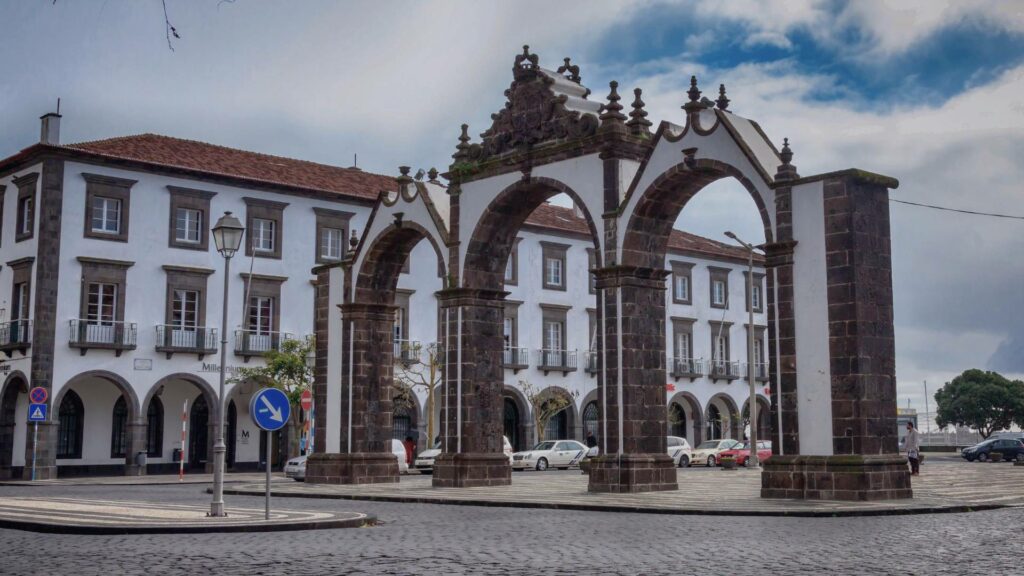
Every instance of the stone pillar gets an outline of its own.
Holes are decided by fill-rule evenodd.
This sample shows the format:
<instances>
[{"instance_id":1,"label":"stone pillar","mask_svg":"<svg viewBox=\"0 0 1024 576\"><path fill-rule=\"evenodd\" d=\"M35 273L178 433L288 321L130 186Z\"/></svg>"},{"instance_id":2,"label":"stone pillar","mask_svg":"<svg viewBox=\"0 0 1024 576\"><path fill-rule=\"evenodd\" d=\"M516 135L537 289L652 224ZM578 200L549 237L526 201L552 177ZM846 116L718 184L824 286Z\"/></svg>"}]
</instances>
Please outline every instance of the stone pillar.
<instances>
[{"instance_id":1,"label":"stone pillar","mask_svg":"<svg viewBox=\"0 0 1024 576\"><path fill-rule=\"evenodd\" d=\"M823 178L825 271L828 307L828 339L832 425L832 455L774 456L766 462L762 482L762 496L812 499L881 500L913 497L905 458L897 454L896 393L888 190L898 184L892 179L856 171L833 173Z\"/></svg>"},{"instance_id":2,"label":"stone pillar","mask_svg":"<svg viewBox=\"0 0 1024 576\"><path fill-rule=\"evenodd\" d=\"M136 464L136 456L138 452L146 450L146 439L148 426L146 421L137 419L127 425L127 432L128 436L124 474L127 476L146 475L146 468Z\"/></svg>"},{"instance_id":3,"label":"stone pillar","mask_svg":"<svg viewBox=\"0 0 1024 576\"><path fill-rule=\"evenodd\" d=\"M511 465L503 450L503 370L501 362L505 292L500 291L465 289L447 289L439 292L442 328L445 332L445 364L447 388L441 400L450 410L448 420L442 424L443 452L436 458L433 471L433 487L463 487L507 485L511 483Z\"/></svg>"},{"instance_id":4,"label":"stone pillar","mask_svg":"<svg viewBox=\"0 0 1024 576\"><path fill-rule=\"evenodd\" d=\"M341 409L341 453L314 453L307 461L306 481L313 483L344 484L394 483L399 481L398 461L391 451L392 429L393 329L395 308L389 305L349 303L341 306L343 322ZM352 417L350 427L348 422L350 405Z\"/></svg>"},{"instance_id":5,"label":"stone pillar","mask_svg":"<svg viewBox=\"0 0 1024 576\"><path fill-rule=\"evenodd\" d=\"M598 390L598 403L608 409L601 417L607 419L607 452L594 459L589 477L589 492L642 492L678 489L675 466L666 448L667 413L665 402L666 365L665 350L665 270L621 266L597 270L597 288L603 296L606 313L604 349L607 359L607 380ZM621 314L621 355L622 375L620 408L618 370L620 360L617 316ZM621 310L618 304L621 291ZM622 433L620 437L620 410Z\"/></svg>"}]
</instances>

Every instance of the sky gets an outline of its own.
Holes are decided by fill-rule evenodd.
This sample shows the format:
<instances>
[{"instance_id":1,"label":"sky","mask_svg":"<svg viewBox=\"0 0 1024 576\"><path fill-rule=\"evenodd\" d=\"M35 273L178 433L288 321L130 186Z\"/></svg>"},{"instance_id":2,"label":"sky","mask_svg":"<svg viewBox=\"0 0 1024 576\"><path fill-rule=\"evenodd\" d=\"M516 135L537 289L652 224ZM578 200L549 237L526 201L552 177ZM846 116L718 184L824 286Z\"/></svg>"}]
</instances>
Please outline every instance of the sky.
<instances>
[{"instance_id":1,"label":"sky","mask_svg":"<svg viewBox=\"0 0 1024 576\"><path fill-rule=\"evenodd\" d=\"M691 74L696 74L707 96L725 82L734 112L757 121L776 144L789 137L802 176L854 167L894 176L902 183L891 198L956 208L1024 216L1024 2L911 0L897 2L816 0L703 2L691 1L364 1L165 0L168 16L180 36L169 49L161 0L61 0L0 3L0 21L8 24L0 38L0 157L8 156L38 140L38 117L61 103L64 143L151 132L344 166L354 163L367 170L396 175L398 165L447 167L463 121L478 135L503 104L513 58L525 43L552 69L570 55L595 99L605 98L609 80L619 80L621 93L641 86L652 121L686 122L680 109ZM1024 220L982 217L892 203L891 214L899 403L924 410L924 381L930 393L965 369L981 367L1024 379ZM749 240L764 240L754 203L737 183L722 180L705 189L686 207L677 224L683 229L724 241L722 231L730 229Z\"/></svg>"}]
</instances>

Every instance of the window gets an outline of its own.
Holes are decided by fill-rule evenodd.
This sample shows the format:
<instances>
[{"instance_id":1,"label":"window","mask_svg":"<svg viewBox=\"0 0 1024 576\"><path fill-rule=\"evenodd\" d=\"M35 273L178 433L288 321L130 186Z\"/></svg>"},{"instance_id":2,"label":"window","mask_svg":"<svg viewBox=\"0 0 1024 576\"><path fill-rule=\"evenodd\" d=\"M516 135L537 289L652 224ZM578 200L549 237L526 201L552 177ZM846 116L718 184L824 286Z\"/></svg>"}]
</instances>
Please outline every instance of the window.
<instances>
[{"instance_id":1,"label":"window","mask_svg":"<svg viewBox=\"0 0 1024 576\"><path fill-rule=\"evenodd\" d=\"M726 293L725 289L726 285L724 281L720 280L714 280L712 286L713 286L712 295L712 304L720 307L726 305Z\"/></svg>"},{"instance_id":2,"label":"window","mask_svg":"<svg viewBox=\"0 0 1024 576\"><path fill-rule=\"evenodd\" d=\"M711 307L716 308L728 308L729 303L728 290L728 275L731 270L727 268L712 267L708 267L710 275L710 287Z\"/></svg>"},{"instance_id":3,"label":"window","mask_svg":"<svg viewBox=\"0 0 1024 576\"><path fill-rule=\"evenodd\" d=\"M522 239L517 237L514 242L506 263L504 278L504 284L506 285L513 286L518 284L518 260L519 244Z\"/></svg>"},{"instance_id":4,"label":"window","mask_svg":"<svg viewBox=\"0 0 1024 576\"><path fill-rule=\"evenodd\" d=\"M344 237L344 230L336 228L325 227L321 228L320 243L320 255L323 260L340 260L342 257L342 245Z\"/></svg>"},{"instance_id":5,"label":"window","mask_svg":"<svg viewBox=\"0 0 1024 576\"><path fill-rule=\"evenodd\" d=\"M515 264L514 260L511 254L507 260L504 276L504 280L506 283L515 278Z\"/></svg>"},{"instance_id":6,"label":"window","mask_svg":"<svg viewBox=\"0 0 1024 576\"><path fill-rule=\"evenodd\" d=\"M33 237L34 231L35 199L38 173L32 173L13 179L13 183L18 189L15 234L15 241L19 242Z\"/></svg>"},{"instance_id":7,"label":"window","mask_svg":"<svg viewBox=\"0 0 1024 576\"><path fill-rule=\"evenodd\" d=\"M691 293L692 264L683 262L674 261L670 263L672 274L672 302L678 304L692 304Z\"/></svg>"},{"instance_id":8,"label":"window","mask_svg":"<svg viewBox=\"0 0 1024 576\"><path fill-rule=\"evenodd\" d=\"M754 354L755 364L759 365L764 364L764 346L763 341L759 338L755 338L754 345Z\"/></svg>"},{"instance_id":9,"label":"window","mask_svg":"<svg viewBox=\"0 0 1024 576\"><path fill-rule=\"evenodd\" d=\"M542 288L547 289L566 291L566 278L565 274L566 266L566 253L569 246L564 244L558 244L547 242L540 242L542 249Z\"/></svg>"},{"instance_id":10,"label":"window","mask_svg":"<svg viewBox=\"0 0 1024 576\"><path fill-rule=\"evenodd\" d=\"M563 348L563 343L564 323L560 321L550 320L544 322L544 340L543 342L545 350L554 351L561 351Z\"/></svg>"},{"instance_id":11,"label":"window","mask_svg":"<svg viewBox=\"0 0 1024 576\"><path fill-rule=\"evenodd\" d=\"M92 232L106 234L117 234L120 232L121 210L121 204L120 200L98 196L94 196L92 200L91 210L92 216Z\"/></svg>"},{"instance_id":12,"label":"window","mask_svg":"<svg viewBox=\"0 0 1024 576\"><path fill-rule=\"evenodd\" d=\"M350 229L349 222L354 213L317 207L313 207L316 218L316 229L315 234L316 248L315 259L317 263L324 264L337 262L343 259L345 255L346 230Z\"/></svg>"},{"instance_id":13,"label":"window","mask_svg":"<svg viewBox=\"0 0 1024 576\"><path fill-rule=\"evenodd\" d=\"M88 325L112 325L116 318L118 285L106 283L88 283L86 318Z\"/></svg>"},{"instance_id":14,"label":"window","mask_svg":"<svg viewBox=\"0 0 1024 576\"><path fill-rule=\"evenodd\" d=\"M111 444L111 458L121 458L125 457L127 450L127 428L128 414L127 405L123 395L118 398L113 408L112 421Z\"/></svg>"},{"instance_id":15,"label":"window","mask_svg":"<svg viewBox=\"0 0 1024 576\"><path fill-rule=\"evenodd\" d=\"M147 412L147 426L146 449L148 457L160 457L162 453L163 427L163 416L164 412L162 402L159 397L155 396L151 399Z\"/></svg>"},{"instance_id":16,"label":"window","mask_svg":"<svg viewBox=\"0 0 1024 576\"><path fill-rule=\"evenodd\" d=\"M106 240L127 241L128 237L130 190L136 181L102 175L82 173L83 177L86 181L86 195L84 233L84 237Z\"/></svg>"},{"instance_id":17,"label":"window","mask_svg":"<svg viewBox=\"0 0 1024 576\"><path fill-rule=\"evenodd\" d=\"M283 221L283 213L288 204L280 202L248 197L242 198L246 205L246 224L248 239L246 243L246 255L255 255L261 257L278 259L282 258ZM318 224L315 232L311 230L309 233L316 233L313 238L317 243L315 255L319 261L320 249L319 244L320 234L319 229L322 223L318 216ZM345 226L333 225L330 227L343 228Z\"/></svg>"},{"instance_id":18,"label":"window","mask_svg":"<svg viewBox=\"0 0 1024 576\"><path fill-rule=\"evenodd\" d=\"M171 325L177 329L194 329L198 327L200 294L198 291L191 290L175 289L173 295Z\"/></svg>"},{"instance_id":19,"label":"window","mask_svg":"<svg viewBox=\"0 0 1024 576\"><path fill-rule=\"evenodd\" d=\"M504 349L508 350L515 347L515 327L514 329L515 319L505 316L503 324L503 333Z\"/></svg>"},{"instance_id":20,"label":"window","mask_svg":"<svg viewBox=\"0 0 1024 576\"><path fill-rule=\"evenodd\" d=\"M177 208L176 213L175 238L177 242L193 244L199 244L203 230L203 211L192 208Z\"/></svg>"},{"instance_id":21,"label":"window","mask_svg":"<svg viewBox=\"0 0 1024 576\"><path fill-rule=\"evenodd\" d=\"M256 334L263 335L269 335L273 330L273 323L275 303L275 299L271 297L261 296L255 296L250 298L249 308L247 318L247 324L248 330Z\"/></svg>"},{"instance_id":22,"label":"window","mask_svg":"<svg viewBox=\"0 0 1024 576\"><path fill-rule=\"evenodd\" d=\"M757 273L753 274L752 291L750 290L751 284L749 281L749 272L743 271L744 281L744 288L747 293L747 311L750 311L751 304L754 312L764 312L762 286L765 275L762 273Z\"/></svg>"},{"instance_id":23,"label":"window","mask_svg":"<svg viewBox=\"0 0 1024 576\"><path fill-rule=\"evenodd\" d=\"M754 285L752 295L752 304L756 312L762 308L761 295L761 286L757 285Z\"/></svg>"},{"instance_id":24,"label":"window","mask_svg":"<svg viewBox=\"0 0 1024 576\"><path fill-rule=\"evenodd\" d=\"M588 288L590 294L596 294L596 276L592 271L596 266L596 262L595 253L593 248L587 248L588 260Z\"/></svg>"},{"instance_id":25,"label":"window","mask_svg":"<svg viewBox=\"0 0 1024 576\"><path fill-rule=\"evenodd\" d=\"M258 253L275 253L276 239L275 235L276 223L274 220L259 218L253 218L250 236L253 250Z\"/></svg>"},{"instance_id":26,"label":"window","mask_svg":"<svg viewBox=\"0 0 1024 576\"><path fill-rule=\"evenodd\" d=\"M689 360L691 357L691 343L690 338L691 336L689 332L676 332L674 335L674 345L673 354L675 359L680 360Z\"/></svg>"},{"instance_id":27,"label":"window","mask_svg":"<svg viewBox=\"0 0 1024 576\"><path fill-rule=\"evenodd\" d=\"M11 315L11 320L15 322L29 319L29 303L30 299L28 282L20 282L14 285Z\"/></svg>"},{"instance_id":28,"label":"window","mask_svg":"<svg viewBox=\"0 0 1024 576\"><path fill-rule=\"evenodd\" d=\"M82 457L84 407L80 398L73 390L68 390L61 402L58 413L59 426L57 442L56 459L77 459Z\"/></svg>"},{"instance_id":29,"label":"window","mask_svg":"<svg viewBox=\"0 0 1024 576\"><path fill-rule=\"evenodd\" d=\"M167 186L170 196L170 212L169 239L168 243L170 247L204 251L208 251L209 241L210 200L217 193L174 186Z\"/></svg>"}]
</instances>

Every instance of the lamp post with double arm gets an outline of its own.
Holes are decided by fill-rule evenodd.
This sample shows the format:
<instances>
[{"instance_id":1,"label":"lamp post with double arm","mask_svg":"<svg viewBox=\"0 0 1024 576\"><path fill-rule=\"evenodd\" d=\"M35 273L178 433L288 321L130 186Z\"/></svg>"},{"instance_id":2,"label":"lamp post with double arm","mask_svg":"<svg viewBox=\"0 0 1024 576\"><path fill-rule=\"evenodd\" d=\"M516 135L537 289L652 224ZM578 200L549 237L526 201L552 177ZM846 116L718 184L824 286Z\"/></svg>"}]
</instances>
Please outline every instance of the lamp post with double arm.
<instances>
[{"instance_id":1,"label":"lamp post with double arm","mask_svg":"<svg viewBox=\"0 0 1024 576\"><path fill-rule=\"evenodd\" d=\"M211 230L217 250L224 258L224 289L222 305L222 316L220 345L219 394L217 400L217 414L215 431L214 458L214 481L212 501L209 517L225 517L223 494L223 487L226 447L224 439L224 415L227 335L230 261L240 247L245 227L227 210Z\"/></svg>"},{"instance_id":2,"label":"lamp post with double arm","mask_svg":"<svg viewBox=\"0 0 1024 576\"><path fill-rule=\"evenodd\" d=\"M747 305L749 314L748 335L747 366L748 364L749 404L748 414L749 420L749 430L748 439L750 448L747 463L748 469L759 469L759 464L757 438L757 404L756 400L754 344L755 339L753 293L753 259L755 251L759 247L745 242L739 238L730 230L724 234L739 244L748 251Z\"/></svg>"}]
</instances>

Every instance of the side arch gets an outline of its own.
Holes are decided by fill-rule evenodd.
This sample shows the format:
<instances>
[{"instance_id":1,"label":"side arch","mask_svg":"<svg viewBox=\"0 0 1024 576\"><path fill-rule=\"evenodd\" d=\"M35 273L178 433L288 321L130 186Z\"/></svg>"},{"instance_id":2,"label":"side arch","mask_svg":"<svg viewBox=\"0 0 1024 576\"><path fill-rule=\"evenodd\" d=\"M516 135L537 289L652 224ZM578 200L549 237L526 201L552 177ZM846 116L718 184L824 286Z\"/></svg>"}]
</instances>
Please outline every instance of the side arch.
<instances>
[{"instance_id":1,"label":"side arch","mask_svg":"<svg viewBox=\"0 0 1024 576\"><path fill-rule=\"evenodd\" d=\"M207 403L210 408L211 414L211 424L214 424L219 416L219 410L217 410L217 394L214 390L211 384L201 377L191 373L175 373L160 378L150 389L146 395L142 404L140 414L145 414L153 397L164 387L168 384L176 380L180 380L188 382L199 388ZM231 397L230 393L226 396Z\"/></svg>"},{"instance_id":2,"label":"side arch","mask_svg":"<svg viewBox=\"0 0 1024 576\"><path fill-rule=\"evenodd\" d=\"M64 396L74 385L91 378L102 379L114 385L126 397L129 410L129 422L137 422L141 411L140 401L132 385L120 375L104 370L91 370L74 375L64 383L53 399L51 406L59 406Z\"/></svg>"},{"instance_id":3,"label":"side arch","mask_svg":"<svg viewBox=\"0 0 1024 576\"><path fill-rule=\"evenodd\" d=\"M722 431L722 437L730 438L738 440L742 438L741 418L737 404L730 395L724 392L719 392L711 397L708 401L705 410L705 416L706 426L711 426L713 423L710 415L712 405L721 406L720 411Z\"/></svg>"},{"instance_id":4,"label":"side arch","mask_svg":"<svg viewBox=\"0 0 1024 576\"><path fill-rule=\"evenodd\" d=\"M525 450L534 445L537 440L533 438L532 423L532 414L530 405L522 391L515 387L507 385L503 386L502 393L503 399L512 402L515 406L518 412L518 421L516 424L516 438L509 437L509 439L514 451L520 451ZM504 405L503 407L503 423L504 421ZM506 430L506 436L508 436L508 430Z\"/></svg>"},{"instance_id":5,"label":"side arch","mask_svg":"<svg viewBox=\"0 0 1024 576\"><path fill-rule=\"evenodd\" d=\"M557 439L572 439L579 440L578 433L580 428L578 410L576 402L572 394L567 390L559 386L548 386L541 391L539 396L542 400L558 396L564 397L569 401L567 405L560 413L564 412L566 420L565 425L566 437Z\"/></svg>"},{"instance_id":6,"label":"side arch","mask_svg":"<svg viewBox=\"0 0 1024 576\"><path fill-rule=\"evenodd\" d=\"M704 435L705 420L704 411L696 397L691 392L685 391L680 391L673 395L669 402L670 407L674 404L684 408L688 416L692 421L690 425L692 429L693 437L687 439L694 448L703 441Z\"/></svg>"},{"instance_id":7,"label":"side arch","mask_svg":"<svg viewBox=\"0 0 1024 576\"><path fill-rule=\"evenodd\" d=\"M416 222L396 222L383 229L371 239L365 250L360 249L360 255L353 269L353 301L361 303L389 305L393 303L400 273L413 248L421 241L426 239L435 251L443 276L448 276L442 247L432 233Z\"/></svg>"}]
</instances>

